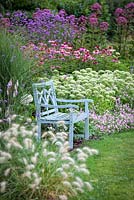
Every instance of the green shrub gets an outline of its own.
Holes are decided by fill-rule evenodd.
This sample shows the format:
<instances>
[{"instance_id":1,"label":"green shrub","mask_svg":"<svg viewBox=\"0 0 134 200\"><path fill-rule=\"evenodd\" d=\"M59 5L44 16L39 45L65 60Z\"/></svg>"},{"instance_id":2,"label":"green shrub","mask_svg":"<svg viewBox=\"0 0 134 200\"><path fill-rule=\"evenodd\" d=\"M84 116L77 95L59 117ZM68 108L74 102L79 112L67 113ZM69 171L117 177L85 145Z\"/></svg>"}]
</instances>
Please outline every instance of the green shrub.
<instances>
[{"instance_id":1,"label":"green shrub","mask_svg":"<svg viewBox=\"0 0 134 200\"><path fill-rule=\"evenodd\" d=\"M56 4L57 6L56 2L53 2L53 0L29 0L31 1L27 0L10 0L12 1L6 0L4 0L0 2L1 7L4 7L7 11L7 9L10 10L8 9L13 10L26 10L30 11L34 10L34 9L39 7L42 8L56 9Z\"/></svg>"},{"instance_id":2,"label":"green shrub","mask_svg":"<svg viewBox=\"0 0 134 200\"><path fill-rule=\"evenodd\" d=\"M87 1L83 0L73 0L75 1L69 0L65 0L63 1L59 1L58 5L57 6L59 10L62 9L64 9L67 13L71 15L72 14L76 16L76 17L80 17L82 15L88 15L89 11L89 8L91 4L95 2L95 0L85 0Z\"/></svg>"}]
</instances>

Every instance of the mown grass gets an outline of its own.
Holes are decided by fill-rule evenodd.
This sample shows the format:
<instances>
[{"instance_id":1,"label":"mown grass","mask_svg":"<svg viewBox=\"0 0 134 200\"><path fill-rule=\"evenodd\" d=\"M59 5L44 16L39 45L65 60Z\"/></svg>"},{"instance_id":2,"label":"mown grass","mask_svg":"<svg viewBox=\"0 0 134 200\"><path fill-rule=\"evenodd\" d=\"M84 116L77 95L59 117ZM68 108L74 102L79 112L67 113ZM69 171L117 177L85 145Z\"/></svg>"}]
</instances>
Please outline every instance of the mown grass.
<instances>
[{"instance_id":1,"label":"mown grass","mask_svg":"<svg viewBox=\"0 0 134 200\"><path fill-rule=\"evenodd\" d=\"M94 148L99 150L99 155L89 158L88 162L88 166L90 170L91 173L90 178L92 180L92 184L94 188L94 190L88 193L83 193L80 197L76 197L72 200L107 200L133 200L134 198L134 152L133 148L134 142L134 131L130 131L132 132L127 132L118 134L114 134L109 136L104 137L102 140L93 141L93 140L85 143L84 145Z\"/></svg>"}]
</instances>

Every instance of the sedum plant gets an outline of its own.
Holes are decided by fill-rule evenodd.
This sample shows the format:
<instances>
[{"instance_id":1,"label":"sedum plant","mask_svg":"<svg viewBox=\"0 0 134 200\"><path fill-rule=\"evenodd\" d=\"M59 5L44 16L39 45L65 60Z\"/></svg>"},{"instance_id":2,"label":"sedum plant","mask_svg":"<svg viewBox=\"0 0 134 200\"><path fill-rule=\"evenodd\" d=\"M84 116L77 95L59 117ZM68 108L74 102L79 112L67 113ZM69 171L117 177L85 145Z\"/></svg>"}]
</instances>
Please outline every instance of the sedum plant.
<instances>
[{"instance_id":1,"label":"sedum plant","mask_svg":"<svg viewBox=\"0 0 134 200\"><path fill-rule=\"evenodd\" d=\"M86 161L88 157L94 154L98 154L97 150L86 147L81 148L76 150L75 159L71 156L71 154L68 150L69 146L66 140L67 134L64 132L57 132L55 135L51 129L47 132L44 132L42 136L43 137L42 141L38 142L34 139L35 131L36 126L32 126L31 130L26 129L24 126L19 126L19 124L14 124L6 131L0 133L0 141L1 145L0 156L1 170L0 174L1 178L0 187L1 199L22 199L29 200L27 199L49 200L65 200L73 196L77 198L77 195L87 190L88 191L92 190L92 187L89 181L89 171L86 166Z\"/></svg>"},{"instance_id":2,"label":"sedum plant","mask_svg":"<svg viewBox=\"0 0 134 200\"><path fill-rule=\"evenodd\" d=\"M59 75L58 71L55 70L55 74L52 78L54 81L58 98L77 99L86 98L90 98L94 100L94 106L97 113L102 113L106 111L107 110L113 110L115 106L116 98L120 98L120 99L123 104L128 103L132 108L134 105L134 101L133 103L134 95L134 76L128 72L127 72L116 70L113 72L109 70L101 70L97 72L92 70L91 68L86 68L88 69L82 69L79 71L75 71L70 75Z\"/></svg>"}]
</instances>

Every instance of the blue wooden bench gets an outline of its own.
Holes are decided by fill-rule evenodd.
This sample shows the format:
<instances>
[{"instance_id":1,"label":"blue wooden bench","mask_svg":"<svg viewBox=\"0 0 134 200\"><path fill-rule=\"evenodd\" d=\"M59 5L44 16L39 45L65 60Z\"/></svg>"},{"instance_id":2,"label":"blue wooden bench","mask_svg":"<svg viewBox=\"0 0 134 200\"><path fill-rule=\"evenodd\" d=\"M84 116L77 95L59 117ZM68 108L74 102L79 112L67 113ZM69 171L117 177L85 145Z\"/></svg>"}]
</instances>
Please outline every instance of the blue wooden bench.
<instances>
[{"instance_id":1,"label":"blue wooden bench","mask_svg":"<svg viewBox=\"0 0 134 200\"><path fill-rule=\"evenodd\" d=\"M56 96L53 81L51 80L47 82L37 83L33 83L33 88L34 100L36 108L36 113L37 123L38 131L37 129L38 135L38 139L42 138L41 137L41 124L54 124L60 121L64 121L64 123L69 125L69 141L70 149L74 148L73 147L73 143L74 133L73 131L74 127L74 123L76 123L80 121L85 121L85 131L84 138L87 140L89 137L89 111L88 104L89 102L93 102L94 101L90 99L70 100L60 99L56 98ZM85 108L84 112L76 112L76 109L79 109L78 105L74 105L74 103L80 103L80 102L85 104ZM67 113L60 112L59 109L64 109L62 108L71 110ZM62 104L64 105L58 105L58 103ZM67 103L69 104L64 104Z\"/></svg>"}]
</instances>

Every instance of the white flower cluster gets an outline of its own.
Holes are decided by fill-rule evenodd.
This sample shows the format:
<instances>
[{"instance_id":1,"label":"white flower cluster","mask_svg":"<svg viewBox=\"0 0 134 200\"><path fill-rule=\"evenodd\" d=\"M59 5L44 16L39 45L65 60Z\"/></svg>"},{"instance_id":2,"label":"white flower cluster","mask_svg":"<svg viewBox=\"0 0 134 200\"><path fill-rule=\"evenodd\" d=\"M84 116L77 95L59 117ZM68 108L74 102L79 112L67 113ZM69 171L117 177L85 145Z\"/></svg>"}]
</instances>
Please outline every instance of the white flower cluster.
<instances>
[{"instance_id":1,"label":"white flower cluster","mask_svg":"<svg viewBox=\"0 0 134 200\"><path fill-rule=\"evenodd\" d=\"M116 97L120 97L121 100L125 100L125 102L130 103L133 101L134 97L134 75L127 72L116 70L113 72L109 70L101 70L97 72L92 70L91 68L85 68L87 69L82 69L79 71L75 71L70 75L67 76L63 75L58 75L51 77L54 81L58 98L75 99L87 98L95 100L94 101L95 108L102 112L108 110L113 109L114 104L116 100Z\"/></svg>"}]
</instances>

